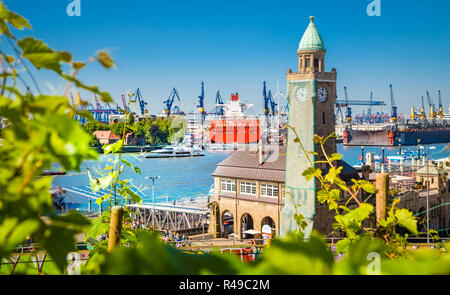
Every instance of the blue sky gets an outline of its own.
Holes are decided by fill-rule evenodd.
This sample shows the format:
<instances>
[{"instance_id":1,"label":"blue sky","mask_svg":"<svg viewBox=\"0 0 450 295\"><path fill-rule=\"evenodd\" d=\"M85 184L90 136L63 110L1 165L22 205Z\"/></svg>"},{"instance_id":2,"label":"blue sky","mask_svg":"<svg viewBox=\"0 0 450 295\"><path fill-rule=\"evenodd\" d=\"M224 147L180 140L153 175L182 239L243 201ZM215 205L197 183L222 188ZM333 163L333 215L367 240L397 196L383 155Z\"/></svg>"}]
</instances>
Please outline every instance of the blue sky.
<instances>
[{"instance_id":1,"label":"blue sky","mask_svg":"<svg viewBox=\"0 0 450 295\"><path fill-rule=\"evenodd\" d=\"M343 100L344 94L343 86L347 86L350 99L368 99L371 91L390 105L389 84L393 84L396 102L401 112L409 113L411 104L420 106L420 97L430 91L433 101L437 104L437 91L441 90L445 110L450 102L450 28L449 20L450 0L381 0L381 17L368 17L366 7L372 1L360 0L233 1L207 1L81 0L81 17L70 17L65 13L70 0L5 0L5 5L29 19L34 31L19 32L19 36L33 35L44 40L51 48L71 51L76 60L86 60L98 50L107 49L116 61L117 67L108 71L95 64L82 71L79 78L89 84L95 84L110 92L117 102L126 89L140 88L150 107L150 113L159 113L173 86L180 92L182 110L190 112L200 92L200 82L205 81L206 109L213 110L216 90L220 90L222 97L227 101L232 92L238 92L245 101L255 105L254 113L260 113L263 107L262 94L262 83L265 79L274 91L278 80L283 93L286 89L285 74L288 68L297 69L297 47L312 15L316 16L315 23L327 47L326 71L336 68L338 73L338 97ZM50 82L56 90L64 85L50 73L37 76L42 90L51 91L46 85Z\"/></svg>"}]
</instances>

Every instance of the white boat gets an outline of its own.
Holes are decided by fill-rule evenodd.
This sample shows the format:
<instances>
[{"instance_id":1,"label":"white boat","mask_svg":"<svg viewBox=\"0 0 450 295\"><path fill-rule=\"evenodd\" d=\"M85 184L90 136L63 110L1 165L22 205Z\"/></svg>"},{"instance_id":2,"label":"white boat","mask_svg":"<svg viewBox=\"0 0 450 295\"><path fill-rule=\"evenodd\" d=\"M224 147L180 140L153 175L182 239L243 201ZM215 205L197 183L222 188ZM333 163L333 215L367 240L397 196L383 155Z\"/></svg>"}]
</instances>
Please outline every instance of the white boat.
<instances>
[{"instance_id":1,"label":"white boat","mask_svg":"<svg viewBox=\"0 0 450 295\"><path fill-rule=\"evenodd\" d=\"M184 157L203 156L204 155L201 148L194 146L193 147L178 145L170 145L158 150L155 150L145 155L146 158L165 158L180 157Z\"/></svg>"}]
</instances>

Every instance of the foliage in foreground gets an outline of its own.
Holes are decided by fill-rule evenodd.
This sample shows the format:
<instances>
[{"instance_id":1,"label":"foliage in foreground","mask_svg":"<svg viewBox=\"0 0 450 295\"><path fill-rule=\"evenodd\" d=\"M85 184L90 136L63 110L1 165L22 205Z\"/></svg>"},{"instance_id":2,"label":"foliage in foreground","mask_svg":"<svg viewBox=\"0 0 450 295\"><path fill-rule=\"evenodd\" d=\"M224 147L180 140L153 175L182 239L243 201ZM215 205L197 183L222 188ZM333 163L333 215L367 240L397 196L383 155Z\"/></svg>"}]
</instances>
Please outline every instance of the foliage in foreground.
<instances>
[{"instance_id":1,"label":"foliage in foreground","mask_svg":"<svg viewBox=\"0 0 450 295\"><path fill-rule=\"evenodd\" d=\"M280 275L325 275L336 274L357 275L378 274L450 274L450 255L442 253L440 249L423 249L408 253L408 257L394 260L385 255L389 250L382 239L373 239L369 237L363 237L356 243L352 244L344 258L340 262L335 262L333 254L319 234L315 233L306 242L301 235L292 234L285 238L273 241L270 247L265 249L263 254L254 263L244 264L236 255L219 253L199 254L186 253L162 243L158 234L151 234L141 231L138 235L138 247L125 247L119 248L110 253L105 252L83 267L82 274L112 274L116 275L149 274L206 274L247 275L253 274ZM379 273L372 257L373 253L378 253L380 258Z\"/></svg>"},{"instance_id":2,"label":"foliage in foreground","mask_svg":"<svg viewBox=\"0 0 450 295\"><path fill-rule=\"evenodd\" d=\"M32 236L33 241L39 243L52 258L60 271L65 269L67 253L75 250L74 235L87 229L90 224L86 218L76 211L59 217L52 205L52 198L49 192L51 185L51 177L41 177L42 170L51 168L55 162L68 171L79 171L83 160L97 158L96 152L89 148L90 137L73 118L76 113L93 119L86 113L80 113L69 103L68 94L71 86L99 95L104 102L113 101L107 92L102 92L97 87L84 84L76 78L77 73L89 63L97 61L106 67L112 67L108 54L102 52L85 62L75 61L69 52L53 50L42 41L29 36L18 40L13 34L14 30L32 29L26 19L11 11L0 1L0 36L1 40L0 55L0 117L5 121L5 127L2 131L2 143L0 147L0 259L9 256L19 244L22 244L28 235ZM62 95L46 95L42 93L34 74L38 70L48 70L59 76L67 85ZM77 105L87 103L78 98Z\"/></svg>"},{"instance_id":3,"label":"foliage in foreground","mask_svg":"<svg viewBox=\"0 0 450 295\"><path fill-rule=\"evenodd\" d=\"M91 225L86 218L75 212L60 216L53 210L50 192L51 178L40 176L43 169L49 169L53 163L59 163L66 171L79 170L83 160L96 158L97 154L89 148L90 137L72 118L77 112L76 108L70 105L67 96L69 88L73 85L99 95L104 102L111 102L111 96L94 86L88 86L76 79L77 73L89 63L97 61L107 69L115 65L106 53L101 53L85 62L73 61L69 52L51 50L45 43L32 37L17 40L12 33L13 29L31 28L27 20L8 10L0 1L0 31L2 42L0 61L1 71L0 116L6 120L7 126L2 132L3 141L0 150L0 259L10 256L16 246L22 243L28 234L41 244L52 259L54 264L44 268L43 273L64 273L67 253L75 249L74 234L88 231L91 238L109 229L109 209ZM377 273L371 267L371 254L379 254L381 264L379 270L381 274L450 274L450 261L447 244L440 249L408 250L402 236L395 232L397 225L404 227L414 234L416 224L407 211L397 210L393 204L387 219L376 229L365 228L363 224L374 209L360 202L357 208L341 208L340 197L333 189L337 186L357 197L359 191L363 190L370 193L374 189L363 182L357 182L349 188L339 181L339 167L332 166L325 177L316 170L305 171L304 177L316 177L322 180L324 185L319 193L320 201L336 211L336 227L346 234L346 240L339 245L339 252L345 252L344 259L336 263L332 253L320 236L315 233L306 241L301 232L293 233L284 239L274 240L272 244L254 264L242 264L239 258L225 254L195 254L185 253L162 243L158 236L143 232L134 232L124 224L121 246L109 253L106 249L107 240L96 244L87 263L82 270L84 274L360 274ZM125 166L139 174L140 170L121 158L122 140L104 147L105 153L116 153L117 157L105 170L104 175L90 178L93 191L102 187L110 187L110 193L99 199L99 203L107 202L111 205L126 205L129 201L140 202L140 198L132 192L128 180L119 179ZM61 96L50 96L42 94L28 64L39 70L46 69L54 72L67 82L67 88ZM17 273L34 273L32 268L18 269ZM302 216L296 215L300 228L304 227ZM64 73L62 68L70 68L70 74ZM80 113L92 120L88 113ZM9 49L15 56L6 54ZM36 89L33 94L30 82ZM79 100L76 105L87 103ZM340 155L331 155L336 160ZM320 143L324 139L316 138Z\"/></svg>"}]
</instances>

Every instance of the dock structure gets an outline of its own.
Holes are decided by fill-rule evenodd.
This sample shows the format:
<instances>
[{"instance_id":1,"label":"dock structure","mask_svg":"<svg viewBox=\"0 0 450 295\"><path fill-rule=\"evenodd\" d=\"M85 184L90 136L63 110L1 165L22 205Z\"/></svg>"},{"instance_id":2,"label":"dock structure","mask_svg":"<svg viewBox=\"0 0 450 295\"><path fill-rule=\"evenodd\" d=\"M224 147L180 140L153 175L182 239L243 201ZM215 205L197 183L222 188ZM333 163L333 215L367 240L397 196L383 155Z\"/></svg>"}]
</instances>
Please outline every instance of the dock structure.
<instances>
[{"instance_id":1,"label":"dock structure","mask_svg":"<svg viewBox=\"0 0 450 295\"><path fill-rule=\"evenodd\" d=\"M147 204L133 204L126 206L133 212L132 217L136 220L142 222L144 226L149 228L152 227L159 230L179 231L196 232L200 232L207 226L209 211L207 208L190 207L184 206L177 206L169 204L153 203Z\"/></svg>"}]
</instances>

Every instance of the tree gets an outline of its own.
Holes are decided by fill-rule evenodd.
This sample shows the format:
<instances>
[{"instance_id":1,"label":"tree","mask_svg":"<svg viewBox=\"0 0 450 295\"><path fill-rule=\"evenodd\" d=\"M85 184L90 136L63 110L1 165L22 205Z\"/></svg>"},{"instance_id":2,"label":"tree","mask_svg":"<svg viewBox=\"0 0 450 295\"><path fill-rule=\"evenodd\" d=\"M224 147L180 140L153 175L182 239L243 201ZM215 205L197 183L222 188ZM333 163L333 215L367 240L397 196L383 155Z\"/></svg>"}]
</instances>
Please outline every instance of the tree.
<instances>
[{"instance_id":1,"label":"tree","mask_svg":"<svg viewBox=\"0 0 450 295\"><path fill-rule=\"evenodd\" d=\"M128 124L129 126L133 126L135 122L134 115L131 111L128 116Z\"/></svg>"}]
</instances>

